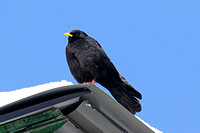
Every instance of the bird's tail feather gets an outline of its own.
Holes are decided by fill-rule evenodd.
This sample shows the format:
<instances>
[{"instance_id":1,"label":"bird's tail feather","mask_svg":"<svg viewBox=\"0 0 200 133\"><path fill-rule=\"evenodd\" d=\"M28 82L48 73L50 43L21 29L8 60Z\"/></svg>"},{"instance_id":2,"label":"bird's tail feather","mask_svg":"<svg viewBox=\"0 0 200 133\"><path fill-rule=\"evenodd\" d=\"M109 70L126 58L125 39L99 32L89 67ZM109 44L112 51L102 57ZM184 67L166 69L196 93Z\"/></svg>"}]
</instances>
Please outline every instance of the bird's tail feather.
<instances>
[{"instance_id":1,"label":"bird's tail feather","mask_svg":"<svg viewBox=\"0 0 200 133\"><path fill-rule=\"evenodd\" d=\"M128 110L133 114L137 113L135 112L140 112L141 110L141 105L137 99L136 100L135 94L131 91L130 93L129 90L131 89L135 89L133 88L126 88L128 87L132 87L121 83L120 82L113 79L113 81L102 83L100 84L102 85L109 90L112 95L116 100L117 101ZM141 95L139 92L138 93Z\"/></svg>"},{"instance_id":2,"label":"bird's tail feather","mask_svg":"<svg viewBox=\"0 0 200 133\"><path fill-rule=\"evenodd\" d=\"M120 79L122 84L124 88L127 88L125 90L129 92L127 93L130 93L136 97L140 99L142 99L142 95L129 84L124 77L120 74L119 75Z\"/></svg>"}]
</instances>

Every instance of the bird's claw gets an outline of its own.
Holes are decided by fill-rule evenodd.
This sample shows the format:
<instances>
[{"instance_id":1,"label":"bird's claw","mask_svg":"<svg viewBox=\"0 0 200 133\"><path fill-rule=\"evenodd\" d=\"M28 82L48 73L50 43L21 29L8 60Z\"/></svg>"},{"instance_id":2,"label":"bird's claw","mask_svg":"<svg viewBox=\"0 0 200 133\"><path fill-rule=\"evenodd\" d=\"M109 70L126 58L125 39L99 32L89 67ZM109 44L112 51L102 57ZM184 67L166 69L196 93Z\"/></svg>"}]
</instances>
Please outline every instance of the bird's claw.
<instances>
[{"instance_id":1,"label":"bird's claw","mask_svg":"<svg viewBox=\"0 0 200 133\"><path fill-rule=\"evenodd\" d=\"M95 77L92 81L93 82L88 82L84 81L83 84L94 84L96 79Z\"/></svg>"},{"instance_id":2,"label":"bird's claw","mask_svg":"<svg viewBox=\"0 0 200 133\"><path fill-rule=\"evenodd\" d=\"M84 81L83 84L90 84L88 82Z\"/></svg>"},{"instance_id":3,"label":"bird's claw","mask_svg":"<svg viewBox=\"0 0 200 133\"><path fill-rule=\"evenodd\" d=\"M94 84L96 79L97 78L94 78L91 83L92 84Z\"/></svg>"}]
</instances>

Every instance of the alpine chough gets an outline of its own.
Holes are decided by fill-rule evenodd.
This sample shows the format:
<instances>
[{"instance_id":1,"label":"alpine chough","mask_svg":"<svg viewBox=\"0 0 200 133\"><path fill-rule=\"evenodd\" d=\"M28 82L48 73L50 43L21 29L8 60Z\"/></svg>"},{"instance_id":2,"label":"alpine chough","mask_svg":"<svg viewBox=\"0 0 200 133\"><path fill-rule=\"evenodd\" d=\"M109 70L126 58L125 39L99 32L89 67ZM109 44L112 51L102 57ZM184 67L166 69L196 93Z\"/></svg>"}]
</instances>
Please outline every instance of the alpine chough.
<instances>
[{"instance_id":1,"label":"alpine chough","mask_svg":"<svg viewBox=\"0 0 200 133\"><path fill-rule=\"evenodd\" d=\"M120 74L119 73L111 61L108 57L99 43L94 39L90 37L84 32L80 30L74 30L69 33L65 33L63 34L68 36L68 44L66 48L66 56L69 67L72 74L79 84L80 83L84 83L88 82L92 83L97 82L103 86L108 89L115 99L123 106L133 114L134 114L141 111L141 106L138 100L136 99L142 99L142 95L129 84L124 77Z\"/></svg>"}]
</instances>

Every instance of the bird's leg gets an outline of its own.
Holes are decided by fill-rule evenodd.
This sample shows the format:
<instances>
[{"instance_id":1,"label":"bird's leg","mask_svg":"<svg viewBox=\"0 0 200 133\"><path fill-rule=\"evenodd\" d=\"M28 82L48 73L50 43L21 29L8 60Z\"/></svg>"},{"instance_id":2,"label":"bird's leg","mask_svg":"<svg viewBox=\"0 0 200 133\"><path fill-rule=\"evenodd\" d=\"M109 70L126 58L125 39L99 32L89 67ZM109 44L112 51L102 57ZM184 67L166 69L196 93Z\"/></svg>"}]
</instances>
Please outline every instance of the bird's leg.
<instances>
[{"instance_id":1,"label":"bird's leg","mask_svg":"<svg viewBox=\"0 0 200 133\"><path fill-rule=\"evenodd\" d=\"M96 79L95 77L92 81L93 82L88 82L84 81L83 84L94 84Z\"/></svg>"},{"instance_id":2,"label":"bird's leg","mask_svg":"<svg viewBox=\"0 0 200 133\"><path fill-rule=\"evenodd\" d=\"M88 84L88 82L84 81L83 84Z\"/></svg>"},{"instance_id":3,"label":"bird's leg","mask_svg":"<svg viewBox=\"0 0 200 133\"><path fill-rule=\"evenodd\" d=\"M91 83L92 84L94 84L96 79L97 78L94 78Z\"/></svg>"}]
</instances>

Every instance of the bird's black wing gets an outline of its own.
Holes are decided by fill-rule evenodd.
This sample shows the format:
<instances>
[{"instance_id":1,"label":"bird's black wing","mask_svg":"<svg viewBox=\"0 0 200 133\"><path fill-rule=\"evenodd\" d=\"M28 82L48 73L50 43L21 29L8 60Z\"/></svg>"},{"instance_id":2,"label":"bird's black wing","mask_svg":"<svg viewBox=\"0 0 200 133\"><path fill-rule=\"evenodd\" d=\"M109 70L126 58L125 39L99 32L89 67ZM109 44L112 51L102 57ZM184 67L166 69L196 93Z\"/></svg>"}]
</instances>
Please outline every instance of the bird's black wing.
<instances>
[{"instance_id":1,"label":"bird's black wing","mask_svg":"<svg viewBox=\"0 0 200 133\"><path fill-rule=\"evenodd\" d=\"M142 95L131 86L121 74L119 74L117 70L109 58L106 54L101 46L97 41L90 37L90 39L89 43L95 47L100 51L99 54L102 59L100 59L104 61L100 62L112 72L112 76L114 76L115 80L121 83L124 87L127 92L130 93L140 99L142 99Z\"/></svg>"},{"instance_id":2,"label":"bird's black wing","mask_svg":"<svg viewBox=\"0 0 200 133\"><path fill-rule=\"evenodd\" d=\"M93 54L91 54L92 58L91 62L92 61L93 63L97 63L95 64L102 67L102 68L104 67L105 72L106 70L112 73L108 73L113 75L112 76L118 77L119 75L118 71L117 70L111 61L109 57L108 57L103 49L99 43L94 39L90 37L86 38L86 41L90 47L91 50L88 51L92 51Z\"/></svg>"}]
</instances>

